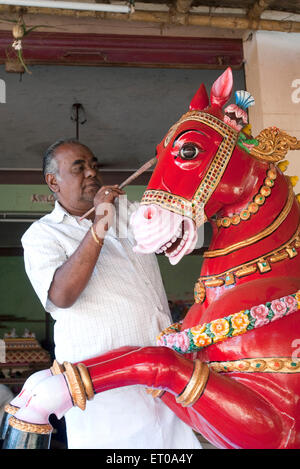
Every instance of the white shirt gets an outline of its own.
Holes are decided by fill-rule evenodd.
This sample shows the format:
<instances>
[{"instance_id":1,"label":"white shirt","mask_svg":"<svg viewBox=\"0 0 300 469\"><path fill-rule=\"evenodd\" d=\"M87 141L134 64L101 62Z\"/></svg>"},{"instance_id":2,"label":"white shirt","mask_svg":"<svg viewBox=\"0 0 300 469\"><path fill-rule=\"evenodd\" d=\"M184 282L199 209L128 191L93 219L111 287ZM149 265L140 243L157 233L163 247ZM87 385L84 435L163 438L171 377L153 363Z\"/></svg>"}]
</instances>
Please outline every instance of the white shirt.
<instances>
[{"instance_id":1,"label":"white shirt","mask_svg":"<svg viewBox=\"0 0 300 469\"><path fill-rule=\"evenodd\" d=\"M109 229L92 275L86 287L72 307L63 309L55 306L48 298L48 291L55 272L74 252L92 225L91 220L83 219L82 221L66 212L57 201L53 211L32 224L22 238L26 272L43 306L52 316L56 322L54 328L55 353L57 361L79 361L124 345L137 345L142 346L155 345L156 336L171 323L170 313L157 261L154 255L135 254L132 249L134 242L130 228L128 232L128 238L117 238L114 227ZM126 224L126 214L121 213L121 222Z\"/></svg>"},{"instance_id":2,"label":"white shirt","mask_svg":"<svg viewBox=\"0 0 300 469\"><path fill-rule=\"evenodd\" d=\"M126 345L146 346L155 344L157 335L171 323L170 313L158 265L155 256L138 254L133 252L134 239L129 228L128 238L118 238L114 226L109 229L92 275L86 287L72 307L63 309L56 307L48 298L48 291L55 272L74 252L93 223L86 219L82 221L66 212L57 201L52 212L32 224L22 238L26 272L42 304L55 320L54 335L56 359L60 362L66 361L77 362ZM70 409L65 416L69 449L98 449L102 448L135 449L147 448L164 449L197 449L201 447L191 428L183 422L164 404L146 393L144 386L129 386L104 392L96 395L92 401L88 401L84 413L77 406ZM130 215L117 210L120 215L119 230L124 233Z\"/></svg>"}]
</instances>

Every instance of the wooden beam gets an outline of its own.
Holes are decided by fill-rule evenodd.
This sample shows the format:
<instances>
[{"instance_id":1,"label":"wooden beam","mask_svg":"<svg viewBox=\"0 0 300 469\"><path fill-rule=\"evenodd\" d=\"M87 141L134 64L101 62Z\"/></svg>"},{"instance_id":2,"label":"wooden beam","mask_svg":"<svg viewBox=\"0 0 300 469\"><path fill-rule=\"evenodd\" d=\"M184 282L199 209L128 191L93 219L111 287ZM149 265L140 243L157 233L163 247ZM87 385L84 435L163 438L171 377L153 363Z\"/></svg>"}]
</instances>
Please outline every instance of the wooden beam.
<instances>
[{"instance_id":1,"label":"wooden beam","mask_svg":"<svg viewBox=\"0 0 300 469\"><path fill-rule=\"evenodd\" d=\"M273 1L274 0L258 0L256 1L255 1L251 8L248 11L247 15L249 19L254 20L258 20L261 16L261 15L269 6Z\"/></svg>"},{"instance_id":2,"label":"wooden beam","mask_svg":"<svg viewBox=\"0 0 300 469\"><path fill-rule=\"evenodd\" d=\"M189 11L193 0L176 0L176 5L175 7L177 12L180 13L187 14Z\"/></svg>"},{"instance_id":3,"label":"wooden beam","mask_svg":"<svg viewBox=\"0 0 300 469\"><path fill-rule=\"evenodd\" d=\"M173 37L121 35L87 34L40 32L34 31L23 39L23 54L27 65L41 64L50 65L74 65L154 67L173 68L223 68L230 66L234 69L240 69L243 65L243 49L242 40L238 39L189 37ZM7 59L6 50L12 42L12 36L10 31L0 31L0 63L5 63Z\"/></svg>"},{"instance_id":4,"label":"wooden beam","mask_svg":"<svg viewBox=\"0 0 300 469\"><path fill-rule=\"evenodd\" d=\"M57 9L30 7L27 7L26 12L29 14L48 15L63 16L71 16L79 18L86 17L100 18L102 20L107 19L111 19L130 22L145 22L165 24L178 24L214 28L246 30L261 30L300 33L300 22L269 20L254 20L248 17L239 17L233 16L229 17L194 14L191 13L187 14L170 14L169 12L153 11L136 11L132 14L112 13L102 13L91 11L77 11ZM10 7L6 5L0 5L0 14L5 13L17 13L16 7Z\"/></svg>"}]
</instances>

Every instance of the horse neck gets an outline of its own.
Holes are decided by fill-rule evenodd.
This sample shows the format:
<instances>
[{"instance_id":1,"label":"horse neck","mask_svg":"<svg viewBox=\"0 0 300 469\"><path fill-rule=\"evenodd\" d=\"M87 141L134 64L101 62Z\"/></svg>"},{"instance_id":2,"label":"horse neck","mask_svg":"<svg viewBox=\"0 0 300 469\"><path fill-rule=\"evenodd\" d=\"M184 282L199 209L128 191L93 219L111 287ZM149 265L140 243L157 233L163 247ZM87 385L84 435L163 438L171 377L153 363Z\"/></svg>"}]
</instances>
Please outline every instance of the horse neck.
<instances>
[{"instance_id":1,"label":"horse neck","mask_svg":"<svg viewBox=\"0 0 300 469\"><path fill-rule=\"evenodd\" d=\"M268 253L275 251L290 240L296 231L299 224L299 206L295 198L291 193L291 187L287 178L276 168L276 178L270 194L265 198L265 202L261 205L256 213L252 213L247 220L240 220L238 224L233 224L233 216L237 214L242 218L243 212L248 210L256 195L260 193L260 189L264 185L267 169L265 165L258 167L260 176L256 178L257 182L251 191L237 203L231 206L227 205L219 215L215 221L210 221L213 225L213 236L208 251L217 253L217 255L205 258L201 272L201 276L211 276L224 272L233 267L241 265L259 257L263 257ZM220 222L224 223L224 218L230 218L230 225L226 227L220 226ZM249 239L255 240L248 244ZM231 251L232 246L238 247Z\"/></svg>"}]
</instances>

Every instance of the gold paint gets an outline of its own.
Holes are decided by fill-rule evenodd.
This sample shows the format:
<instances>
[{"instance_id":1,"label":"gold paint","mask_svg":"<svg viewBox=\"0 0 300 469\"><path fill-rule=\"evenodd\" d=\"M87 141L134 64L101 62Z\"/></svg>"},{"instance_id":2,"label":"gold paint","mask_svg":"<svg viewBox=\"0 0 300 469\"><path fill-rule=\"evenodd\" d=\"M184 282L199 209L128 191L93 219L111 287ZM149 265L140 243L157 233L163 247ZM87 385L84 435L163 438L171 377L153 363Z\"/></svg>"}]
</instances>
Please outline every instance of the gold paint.
<instances>
[{"instance_id":1,"label":"gold paint","mask_svg":"<svg viewBox=\"0 0 300 469\"><path fill-rule=\"evenodd\" d=\"M49 424L35 424L23 421L18 419L12 416L9 420L9 425L14 428L23 432L40 434L42 435L51 434L53 429L51 425Z\"/></svg>"},{"instance_id":2,"label":"gold paint","mask_svg":"<svg viewBox=\"0 0 300 469\"><path fill-rule=\"evenodd\" d=\"M235 283L235 279L233 274L231 273L230 273L225 276L225 285L228 286L229 286Z\"/></svg>"},{"instance_id":3,"label":"gold paint","mask_svg":"<svg viewBox=\"0 0 300 469\"><path fill-rule=\"evenodd\" d=\"M92 383L88 369L85 364L81 363L80 363L78 364L77 365L77 369L79 372L85 391L87 399L91 401L94 397L94 391Z\"/></svg>"},{"instance_id":4,"label":"gold paint","mask_svg":"<svg viewBox=\"0 0 300 469\"><path fill-rule=\"evenodd\" d=\"M208 380L210 371L208 365L204 363L199 360L195 360L194 365L194 370L189 382L181 394L176 397L176 402L180 404L184 407L190 407L194 405L196 401L200 398L204 390Z\"/></svg>"},{"instance_id":5,"label":"gold paint","mask_svg":"<svg viewBox=\"0 0 300 469\"><path fill-rule=\"evenodd\" d=\"M63 366L56 360L54 360L51 368L50 369L50 370L53 375L57 375L62 374L65 370Z\"/></svg>"},{"instance_id":6,"label":"gold paint","mask_svg":"<svg viewBox=\"0 0 300 469\"><path fill-rule=\"evenodd\" d=\"M269 259L271 263L275 263L285 259L289 257L287 252L285 251L282 252L277 254L276 254L270 257L270 259Z\"/></svg>"},{"instance_id":7,"label":"gold paint","mask_svg":"<svg viewBox=\"0 0 300 469\"><path fill-rule=\"evenodd\" d=\"M261 194L259 194L255 196L254 201L256 204L260 206L264 204L265 202L265 197Z\"/></svg>"},{"instance_id":8,"label":"gold paint","mask_svg":"<svg viewBox=\"0 0 300 469\"><path fill-rule=\"evenodd\" d=\"M241 218L238 214L234 214L236 215L233 215L231 219L231 223L234 225L238 225L240 223L241 219Z\"/></svg>"},{"instance_id":9,"label":"gold paint","mask_svg":"<svg viewBox=\"0 0 300 469\"><path fill-rule=\"evenodd\" d=\"M224 280L223 279L219 279L213 278L209 280L206 280L205 282L205 286L208 287L215 287L222 286L224 284Z\"/></svg>"},{"instance_id":10,"label":"gold paint","mask_svg":"<svg viewBox=\"0 0 300 469\"><path fill-rule=\"evenodd\" d=\"M272 175L272 180L267 176L264 181L264 185L260 188L260 192L254 196L253 201L249 203L249 205L239 213L235 214L230 217L226 217L216 220L218 227L222 226L227 229L231 224L234 225L238 225L241 220L245 221L249 219L251 215L256 213L259 209L265 202L265 197L269 197L271 193L271 189L274 185L274 181L277 176L276 170L272 163L266 175Z\"/></svg>"},{"instance_id":11,"label":"gold paint","mask_svg":"<svg viewBox=\"0 0 300 469\"><path fill-rule=\"evenodd\" d=\"M19 409L19 407L14 406L10 404L6 404L8 405L5 405L4 410L7 413L13 415L17 414L16 413Z\"/></svg>"},{"instance_id":12,"label":"gold paint","mask_svg":"<svg viewBox=\"0 0 300 469\"><path fill-rule=\"evenodd\" d=\"M289 258L293 258L297 256L298 253L297 252L295 249L289 247L285 249L287 250L286 251L289 257Z\"/></svg>"},{"instance_id":13,"label":"gold paint","mask_svg":"<svg viewBox=\"0 0 300 469\"><path fill-rule=\"evenodd\" d=\"M162 397L162 395L166 392L163 390L150 388L146 388L147 395L148 394L152 395L153 398L158 398Z\"/></svg>"},{"instance_id":14,"label":"gold paint","mask_svg":"<svg viewBox=\"0 0 300 469\"><path fill-rule=\"evenodd\" d=\"M257 271L257 267L256 264L252 265L243 267L235 272L235 276L239 278L255 273Z\"/></svg>"},{"instance_id":15,"label":"gold paint","mask_svg":"<svg viewBox=\"0 0 300 469\"><path fill-rule=\"evenodd\" d=\"M257 270L257 263L263 259L259 257L248 262L232 268L222 273L211 276L205 276L199 277L198 282L204 282L206 286L216 287L224 285L224 280L225 276L232 272L238 278L255 273ZM294 248L300 248L300 241L299 237L300 227L300 223L297 229L292 238L278 248L264 255L264 259L268 258L268 262L278 262L279 260L283 260L289 257L287 252L282 250L290 247L294 244ZM217 280L221 280L223 282L217 282Z\"/></svg>"},{"instance_id":16,"label":"gold paint","mask_svg":"<svg viewBox=\"0 0 300 469\"><path fill-rule=\"evenodd\" d=\"M272 373L276 372L281 373L300 373L300 359L294 359L291 357L281 357L279 358L269 357L267 358L245 358L238 360L233 361L213 362L209 362L208 365L212 370L219 373L234 372L244 372L248 373L259 372Z\"/></svg>"},{"instance_id":17,"label":"gold paint","mask_svg":"<svg viewBox=\"0 0 300 469\"><path fill-rule=\"evenodd\" d=\"M194 290L194 297L195 303L200 303L201 305L204 301L206 296L206 292L204 284L200 281L201 282L196 282Z\"/></svg>"},{"instance_id":18,"label":"gold paint","mask_svg":"<svg viewBox=\"0 0 300 469\"><path fill-rule=\"evenodd\" d=\"M68 362L64 362L63 364L66 371L65 372L70 391L74 405L79 407L81 410L85 410L86 404L86 399L85 390L78 371L75 366Z\"/></svg>"},{"instance_id":19,"label":"gold paint","mask_svg":"<svg viewBox=\"0 0 300 469\"><path fill-rule=\"evenodd\" d=\"M275 127L271 127L261 131L259 135L255 138L258 140L258 145L253 147L250 152L251 155L260 160L274 162L278 162L284 159L289 150L295 150L300 149L300 141L298 141L296 137L292 137L285 132Z\"/></svg>"},{"instance_id":20,"label":"gold paint","mask_svg":"<svg viewBox=\"0 0 300 469\"><path fill-rule=\"evenodd\" d=\"M275 180L274 176L271 180L269 177L267 177L264 182L264 184L270 188L272 188L274 185L274 178Z\"/></svg>"},{"instance_id":21,"label":"gold paint","mask_svg":"<svg viewBox=\"0 0 300 469\"><path fill-rule=\"evenodd\" d=\"M251 215L249 211L247 210L243 210L240 214L240 218L244 221L248 220L249 219Z\"/></svg>"},{"instance_id":22,"label":"gold paint","mask_svg":"<svg viewBox=\"0 0 300 469\"><path fill-rule=\"evenodd\" d=\"M266 185L265 185L261 187L260 192L264 197L268 197L271 193L271 188Z\"/></svg>"},{"instance_id":23,"label":"gold paint","mask_svg":"<svg viewBox=\"0 0 300 469\"><path fill-rule=\"evenodd\" d=\"M297 176L289 176L289 179L291 183L292 187L295 187L299 180L299 177Z\"/></svg>"},{"instance_id":24,"label":"gold paint","mask_svg":"<svg viewBox=\"0 0 300 469\"><path fill-rule=\"evenodd\" d=\"M268 261L264 259L261 259L258 263L257 261L257 265L261 273L263 273L267 272L271 270L271 267Z\"/></svg>"},{"instance_id":25,"label":"gold paint","mask_svg":"<svg viewBox=\"0 0 300 469\"><path fill-rule=\"evenodd\" d=\"M281 225L288 215L292 207L294 199L294 194L292 188L290 186L287 201L285 206L279 215L273 223L259 233L249 238L232 245L225 248L211 251L207 251L203 254L205 258L211 258L225 255L242 248L246 247L255 243L271 234Z\"/></svg>"},{"instance_id":26,"label":"gold paint","mask_svg":"<svg viewBox=\"0 0 300 469\"><path fill-rule=\"evenodd\" d=\"M258 203L257 205L255 202L253 202L249 204L248 208L249 212L253 214L257 213L257 212L259 209Z\"/></svg>"}]
</instances>

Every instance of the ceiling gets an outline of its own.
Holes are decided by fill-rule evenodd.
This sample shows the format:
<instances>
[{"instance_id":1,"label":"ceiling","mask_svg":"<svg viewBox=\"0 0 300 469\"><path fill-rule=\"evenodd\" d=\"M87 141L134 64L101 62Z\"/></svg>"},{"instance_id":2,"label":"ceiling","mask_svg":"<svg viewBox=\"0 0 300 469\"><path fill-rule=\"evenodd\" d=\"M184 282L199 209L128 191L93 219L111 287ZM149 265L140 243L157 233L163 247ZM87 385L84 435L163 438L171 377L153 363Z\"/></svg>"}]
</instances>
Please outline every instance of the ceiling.
<instances>
[{"instance_id":1,"label":"ceiling","mask_svg":"<svg viewBox=\"0 0 300 469\"><path fill-rule=\"evenodd\" d=\"M30 7L22 8L23 13L37 15L48 15L56 17L72 17L77 19L91 17L97 20L114 19L134 23L139 21L166 24L180 24L186 26L196 26L243 30L248 29L260 30L264 29L277 31L300 32L300 0L246 0L242 2L238 0L144 0L140 1L132 0L76 0L70 3L76 4L76 2L94 4L101 4L126 5L131 4L133 8L130 14L111 12L70 10L57 8L55 4L58 0L54 0L52 8ZM3 5L0 0L0 21L3 13L14 13L20 11L20 7L16 6Z\"/></svg>"},{"instance_id":2,"label":"ceiling","mask_svg":"<svg viewBox=\"0 0 300 469\"><path fill-rule=\"evenodd\" d=\"M270 1L246 0L240 1L242 0L192 0L191 7L208 7L212 9L219 8L227 8L242 9L250 10L254 8L260 9L261 12L268 10L278 11L289 12L296 14L300 14L300 4L299 0L276 0ZM166 0L143 0L144 4L145 3L161 4L166 3ZM176 4L176 0L173 0L167 4L171 3ZM89 1L91 0L84 0Z\"/></svg>"},{"instance_id":3,"label":"ceiling","mask_svg":"<svg viewBox=\"0 0 300 469\"><path fill-rule=\"evenodd\" d=\"M82 103L87 114L87 122L80 127L81 136L100 154L106 167L134 169L151 155L156 145L176 117L184 112L189 99L202 81L209 86L219 74L218 69L238 63L235 79L238 89L245 85L242 61L238 55L229 57L229 52L225 50L226 34L221 40L223 49L210 49L203 50L203 44L194 52L190 44L185 49L185 56L191 55L185 71L169 59L175 52L179 56L179 46L174 42L172 53L169 45L164 47L168 57L162 54L161 46L149 41L146 34L141 48L143 56L138 64L145 69L118 69L119 65L137 67L135 62L130 63L128 56L136 58L140 52L141 36L134 46L126 44L124 39L117 37L118 52L127 53L126 59L115 58L115 43L103 46L105 54L99 55L100 45L83 44L83 36L76 32L58 34L50 29L34 31L25 38L25 56L32 71L32 75L25 74L21 83L17 74L5 74L6 45L11 42L11 20L15 20L20 9L2 4L0 0L0 78L5 78L7 98L5 105L0 104L0 113L2 132L2 150L0 156L0 169L7 168L15 169L28 168L37 169L41 167L41 154L50 143L63 136L73 136L74 124L70 117L72 105L77 102ZM190 25L201 25L211 27L212 31L222 28L229 30L259 29L300 32L300 0L185 0L144 0L140 2L130 0L136 10L130 14L101 13L50 9L43 17L43 8L29 7L23 12L23 19L35 17L38 24L46 24L49 18L55 21L59 17L73 16L72 20L79 23L82 17L92 16L95 21L115 18L135 26L137 21L156 22L158 27L166 22L183 25L182 40L188 40L184 35ZM125 0L79 0L88 3L126 4ZM144 59L149 42L152 56L146 64L140 64ZM170 70L161 70L168 59L171 63ZM74 35L81 45L70 43ZM112 65L116 67L109 70L98 65ZM207 63L210 57L215 57L215 63ZM200 27L197 40L202 43ZM56 53L55 61L48 55ZM199 50L204 56L201 64ZM63 41L63 46L57 45L58 40ZM195 56L200 63L194 64ZM167 36L156 38L168 40ZM77 60L80 52L82 61ZM235 49L231 44L230 53ZM62 34L68 34L67 40ZM89 33L95 34L92 28Z\"/></svg>"}]
</instances>

